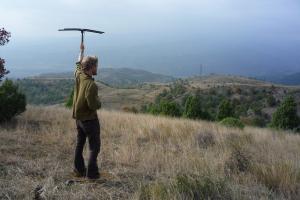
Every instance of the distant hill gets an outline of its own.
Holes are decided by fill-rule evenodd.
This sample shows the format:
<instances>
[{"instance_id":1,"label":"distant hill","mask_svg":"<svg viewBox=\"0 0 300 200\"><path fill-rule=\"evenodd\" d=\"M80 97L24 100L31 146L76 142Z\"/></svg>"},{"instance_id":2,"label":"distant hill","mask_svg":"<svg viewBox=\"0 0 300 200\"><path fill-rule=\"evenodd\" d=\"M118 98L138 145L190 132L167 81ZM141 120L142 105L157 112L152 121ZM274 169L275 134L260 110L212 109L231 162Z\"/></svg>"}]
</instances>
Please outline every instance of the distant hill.
<instances>
[{"instance_id":1,"label":"distant hill","mask_svg":"<svg viewBox=\"0 0 300 200\"><path fill-rule=\"evenodd\" d=\"M99 75L96 78L97 81L100 81L108 84L112 86L122 87L126 87L134 85L136 85L144 83L165 83L174 81L177 78L170 76L159 74L158 74L143 70L127 68L101 68L98 72ZM73 78L73 72L65 72L63 73L52 73L42 74L38 76L33 77L33 78L37 78L60 79L64 79Z\"/></svg>"},{"instance_id":2,"label":"distant hill","mask_svg":"<svg viewBox=\"0 0 300 200\"><path fill-rule=\"evenodd\" d=\"M300 85L300 72L296 72L298 73L288 74L280 74L272 75L264 77L258 77L258 79L269 81L276 83L288 85Z\"/></svg>"}]
</instances>

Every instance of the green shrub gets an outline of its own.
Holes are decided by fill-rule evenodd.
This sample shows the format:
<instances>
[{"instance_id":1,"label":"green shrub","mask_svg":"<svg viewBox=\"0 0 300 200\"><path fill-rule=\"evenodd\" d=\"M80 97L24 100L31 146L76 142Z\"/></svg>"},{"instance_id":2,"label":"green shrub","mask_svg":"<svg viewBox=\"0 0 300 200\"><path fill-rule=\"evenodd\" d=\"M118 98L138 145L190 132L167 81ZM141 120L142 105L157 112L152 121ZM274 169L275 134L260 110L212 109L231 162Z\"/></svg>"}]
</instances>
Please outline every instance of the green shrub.
<instances>
[{"instance_id":1,"label":"green shrub","mask_svg":"<svg viewBox=\"0 0 300 200\"><path fill-rule=\"evenodd\" d=\"M146 109L146 112L151 114L156 115L160 114L160 109L158 104L154 104L152 103L148 105Z\"/></svg>"},{"instance_id":2,"label":"green shrub","mask_svg":"<svg viewBox=\"0 0 300 200\"><path fill-rule=\"evenodd\" d=\"M74 89L73 89L70 94L65 104L65 107L70 108L72 108L73 103Z\"/></svg>"},{"instance_id":3,"label":"green shrub","mask_svg":"<svg viewBox=\"0 0 300 200\"><path fill-rule=\"evenodd\" d=\"M171 101L161 101L159 105L160 114L168 116L177 117L181 116L180 106L175 102Z\"/></svg>"},{"instance_id":4,"label":"green shrub","mask_svg":"<svg viewBox=\"0 0 300 200\"><path fill-rule=\"evenodd\" d=\"M231 117L226 117L228 118L224 118L220 123L221 124L228 127L231 127L243 129L244 128L244 124L238 119Z\"/></svg>"},{"instance_id":5,"label":"green shrub","mask_svg":"<svg viewBox=\"0 0 300 200\"><path fill-rule=\"evenodd\" d=\"M156 115L164 115L168 116L177 117L181 116L181 110L180 105L173 101L162 100L157 104L150 104L147 109L147 112Z\"/></svg>"},{"instance_id":6,"label":"green shrub","mask_svg":"<svg viewBox=\"0 0 300 200\"><path fill-rule=\"evenodd\" d=\"M211 118L208 112L203 109L202 110L201 100L199 96L197 95L193 96L189 96L186 100L184 111L184 112L183 116L187 118L194 119L203 119L208 120Z\"/></svg>"},{"instance_id":7,"label":"green shrub","mask_svg":"<svg viewBox=\"0 0 300 200\"><path fill-rule=\"evenodd\" d=\"M26 98L24 94L19 91L18 86L19 85L14 84L13 81L9 80L6 79L0 87L0 123L2 122L11 120L13 117L25 111L26 107Z\"/></svg>"},{"instance_id":8,"label":"green shrub","mask_svg":"<svg viewBox=\"0 0 300 200\"><path fill-rule=\"evenodd\" d=\"M217 115L217 120L220 121L224 119L225 118L230 117L234 117L234 109L232 105L229 101L225 99L225 100L222 101L219 105Z\"/></svg>"},{"instance_id":9,"label":"green shrub","mask_svg":"<svg viewBox=\"0 0 300 200\"><path fill-rule=\"evenodd\" d=\"M297 105L294 98L292 96L288 96L281 104L273 115L272 118L272 120L270 126L274 128L281 129L292 129L297 128L300 124L300 120L298 115L297 114Z\"/></svg>"},{"instance_id":10,"label":"green shrub","mask_svg":"<svg viewBox=\"0 0 300 200\"><path fill-rule=\"evenodd\" d=\"M200 98L199 98L196 96L189 96L186 100L185 104L184 115L185 117L193 119L201 118L202 109L201 108L201 103Z\"/></svg>"}]
</instances>

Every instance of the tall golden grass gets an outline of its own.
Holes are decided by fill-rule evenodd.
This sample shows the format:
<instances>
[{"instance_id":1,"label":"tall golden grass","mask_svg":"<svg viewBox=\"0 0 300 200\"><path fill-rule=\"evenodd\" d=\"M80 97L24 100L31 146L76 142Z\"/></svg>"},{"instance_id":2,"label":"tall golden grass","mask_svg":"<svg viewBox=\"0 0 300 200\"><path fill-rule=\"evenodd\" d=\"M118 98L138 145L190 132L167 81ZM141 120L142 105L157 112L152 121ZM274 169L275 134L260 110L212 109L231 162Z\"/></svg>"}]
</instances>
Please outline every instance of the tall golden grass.
<instances>
[{"instance_id":1,"label":"tall golden grass","mask_svg":"<svg viewBox=\"0 0 300 200\"><path fill-rule=\"evenodd\" d=\"M300 199L300 136L287 132L283 132L266 129L247 127L243 130L229 128L210 122L161 117L141 114L134 114L103 110L98 113L101 126L101 151L98 161L103 176L107 182L101 183L80 182L76 183L68 182L73 164L73 155L76 138L75 122L71 117L71 111L61 107L40 107L28 106L27 111L11 122L1 125L0 134L0 199L151 199ZM85 157L88 157L88 148L85 148Z\"/></svg>"}]
</instances>

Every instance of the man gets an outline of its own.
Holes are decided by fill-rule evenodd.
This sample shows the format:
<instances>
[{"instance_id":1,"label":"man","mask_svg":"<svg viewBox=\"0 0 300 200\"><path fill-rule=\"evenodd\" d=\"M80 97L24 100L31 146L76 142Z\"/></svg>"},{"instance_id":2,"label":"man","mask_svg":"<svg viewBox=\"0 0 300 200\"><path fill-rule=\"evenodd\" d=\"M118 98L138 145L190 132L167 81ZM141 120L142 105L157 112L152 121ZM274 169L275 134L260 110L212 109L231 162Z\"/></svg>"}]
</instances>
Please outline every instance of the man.
<instances>
[{"instance_id":1,"label":"man","mask_svg":"<svg viewBox=\"0 0 300 200\"><path fill-rule=\"evenodd\" d=\"M89 179L95 179L99 178L99 174L97 162L97 157L100 151L100 126L99 121L97 115L97 109L101 109L101 103L98 97L98 90L97 86L92 77L93 75L97 75L98 58L93 56L84 56L84 46L81 42L80 49L80 54L78 60L76 64L75 79L74 95L73 100L73 118L76 119L77 136L77 140L75 152L74 166L74 170L75 176L80 177L86 177ZM84 146L86 141L86 138L88 138L90 154L87 169L85 166L83 155L82 155Z\"/></svg>"}]
</instances>

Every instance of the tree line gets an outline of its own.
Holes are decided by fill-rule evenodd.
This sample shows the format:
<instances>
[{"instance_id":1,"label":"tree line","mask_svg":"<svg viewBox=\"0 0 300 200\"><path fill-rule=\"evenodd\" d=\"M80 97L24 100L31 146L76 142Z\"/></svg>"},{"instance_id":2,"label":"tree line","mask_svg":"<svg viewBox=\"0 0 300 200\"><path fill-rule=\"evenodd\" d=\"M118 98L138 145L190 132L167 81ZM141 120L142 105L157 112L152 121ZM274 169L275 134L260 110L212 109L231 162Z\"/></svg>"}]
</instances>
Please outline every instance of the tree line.
<instances>
[{"instance_id":1,"label":"tree line","mask_svg":"<svg viewBox=\"0 0 300 200\"><path fill-rule=\"evenodd\" d=\"M212 121L216 121L226 125L242 128L247 125L262 127L271 127L281 129L288 129L300 132L300 119L297 113L297 104L294 96L286 91L285 90L286 96L281 102L274 97L274 85L268 90L264 88L257 89L253 88L244 89L238 88L227 88L223 87L215 88L211 88L207 90L197 90L193 92L187 89L188 85L188 82L182 80L176 82L171 85L169 90L165 90L157 96L154 103L147 104L142 107L142 112L149 113L156 115L162 115L176 117L181 117L191 119L198 119ZM276 110L271 116L268 115L261 110L267 107ZM238 96L238 98L231 98L234 96Z\"/></svg>"}]
</instances>

